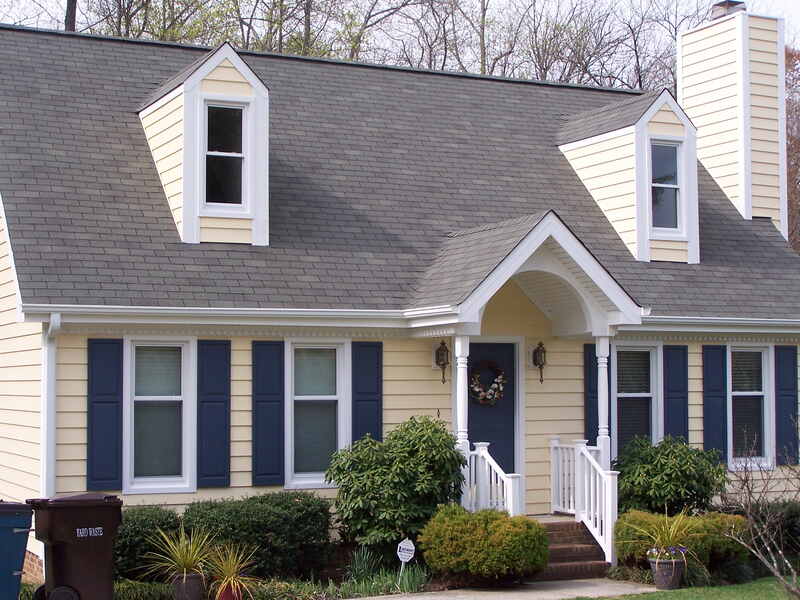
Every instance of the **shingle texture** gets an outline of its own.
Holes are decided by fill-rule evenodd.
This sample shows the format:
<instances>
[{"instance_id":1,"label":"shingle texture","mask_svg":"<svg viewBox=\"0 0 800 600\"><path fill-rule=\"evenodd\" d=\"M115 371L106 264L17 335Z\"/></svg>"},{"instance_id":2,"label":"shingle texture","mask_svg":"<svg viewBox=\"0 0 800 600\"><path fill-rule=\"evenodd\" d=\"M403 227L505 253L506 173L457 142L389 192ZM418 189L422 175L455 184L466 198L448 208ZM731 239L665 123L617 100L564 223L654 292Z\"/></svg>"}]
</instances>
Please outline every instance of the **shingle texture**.
<instances>
[{"instance_id":1,"label":"shingle texture","mask_svg":"<svg viewBox=\"0 0 800 600\"><path fill-rule=\"evenodd\" d=\"M559 145L589 138L630 126L636 123L659 96L661 92L649 92L633 98L628 98L567 117L557 135L557 141Z\"/></svg>"},{"instance_id":2,"label":"shingle texture","mask_svg":"<svg viewBox=\"0 0 800 600\"><path fill-rule=\"evenodd\" d=\"M557 148L557 136L565 117L631 97L609 91L510 82L250 54L242 56L270 88L270 247L207 243L190 246L179 241L136 111L147 95L203 54L197 49L7 29L0 29L0 62L4 70L0 91L0 186L24 303L194 307L413 308L421 298L457 301L465 289L457 283L437 289L449 265L440 263L442 248L465 253L464 264L485 259L462 246L483 234L447 234L554 210L640 304L652 307L654 314L792 318L800 316L800 262L768 220L744 221L704 170L700 172L701 264L641 263L634 260ZM506 241L495 235L484 248L501 255Z\"/></svg>"}]
</instances>

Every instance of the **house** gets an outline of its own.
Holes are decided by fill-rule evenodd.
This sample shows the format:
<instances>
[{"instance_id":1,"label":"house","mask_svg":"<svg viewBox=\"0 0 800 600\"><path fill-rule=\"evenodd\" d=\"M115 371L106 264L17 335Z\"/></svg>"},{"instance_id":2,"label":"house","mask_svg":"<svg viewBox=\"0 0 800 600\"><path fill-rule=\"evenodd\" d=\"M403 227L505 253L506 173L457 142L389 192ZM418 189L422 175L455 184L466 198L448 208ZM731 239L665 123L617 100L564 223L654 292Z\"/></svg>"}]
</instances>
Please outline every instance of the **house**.
<instances>
[{"instance_id":1,"label":"house","mask_svg":"<svg viewBox=\"0 0 800 600\"><path fill-rule=\"evenodd\" d=\"M682 435L697 447L716 448L733 468L751 443L773 469L797 462L798 348L800 341L800 258L788 247L782 20L749 14L737 3L724 2L709 22L680 36L678 96L408 69L206 48L1 26L0 57L6 76L0 92L0 495L12 500L95 491L120 493L127 504L183 505L196 499L239 496L287 487L331 493L322 477L331 452L368 433L377 437L412 415L436 415L450 425L471 462L465 504L499 506L520 514L573 513L586 524L611 561L610 527L616 517L616 482L610 461L632 436ZM502 393L486 396L492 383L503 383Z\"/></svg>"}]
</instances>

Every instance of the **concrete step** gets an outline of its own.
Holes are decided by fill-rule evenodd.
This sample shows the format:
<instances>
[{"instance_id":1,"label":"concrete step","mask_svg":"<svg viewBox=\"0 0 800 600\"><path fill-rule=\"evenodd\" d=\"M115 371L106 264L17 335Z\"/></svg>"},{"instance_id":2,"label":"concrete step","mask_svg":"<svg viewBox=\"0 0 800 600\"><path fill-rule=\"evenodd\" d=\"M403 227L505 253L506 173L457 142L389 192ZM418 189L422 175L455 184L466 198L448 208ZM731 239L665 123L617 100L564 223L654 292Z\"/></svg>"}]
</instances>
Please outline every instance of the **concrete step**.
<instances>
[{"instance_id":1,"label":"concrete step","mask_svg":"<svg viewBox=\"0 0 800 600\"><path fill-rule=\"evenodd\" d=\"M610 565L603 561L575 561L573 562L563 562L551 563L539 574L533 579L536 581L551 581L560 580L579 579L602 578L606 576Z\"/></svg>"},{"instance_id":2,"label":"concrete step","mask_svg":"<svg viewBox=\"0 0 800 600\"><path fill-rule=\"evenodd\" d=\"M558 543L549 545L549 564L559 563L583 561L604 561L604 554L598 545L593 543Z\"/></svg>"}]
</instances>

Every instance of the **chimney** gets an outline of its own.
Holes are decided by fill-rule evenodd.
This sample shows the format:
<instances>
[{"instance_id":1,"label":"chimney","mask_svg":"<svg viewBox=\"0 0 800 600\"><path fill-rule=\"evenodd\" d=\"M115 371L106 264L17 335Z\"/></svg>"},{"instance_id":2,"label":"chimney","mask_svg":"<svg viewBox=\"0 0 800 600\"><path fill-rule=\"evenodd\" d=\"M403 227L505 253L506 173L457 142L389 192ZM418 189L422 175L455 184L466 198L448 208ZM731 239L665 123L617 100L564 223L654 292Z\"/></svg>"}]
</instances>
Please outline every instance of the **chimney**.
<instances>
[{"instance_id":1,"label":"chimney","mask_svg":"<svg viewBox=\"0 0 800 600\"><path fill-rule=\"evenodd\" d=\"M744 218L769 217L786 238L788 234L786 164L784 23L782 19L749 14L743 1L723 0L712 7L710 21L679 35L677 49L678 76L677 81L678 100L697 128L697 154L700 161Z\"/></svg>"}]
</instances>

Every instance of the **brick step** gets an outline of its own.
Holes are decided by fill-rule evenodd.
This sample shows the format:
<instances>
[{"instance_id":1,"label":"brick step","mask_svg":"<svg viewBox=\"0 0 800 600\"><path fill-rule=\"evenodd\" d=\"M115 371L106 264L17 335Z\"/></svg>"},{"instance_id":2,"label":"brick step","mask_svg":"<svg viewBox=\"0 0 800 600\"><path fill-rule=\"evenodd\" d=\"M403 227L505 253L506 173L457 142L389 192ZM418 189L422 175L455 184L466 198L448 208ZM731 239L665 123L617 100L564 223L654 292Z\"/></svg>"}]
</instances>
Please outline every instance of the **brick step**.
<instances>
[{"instance_id":1,"label":"brick step","mask_svg":"<svg viewBox=\"0 0 800 600\"><path fill-rule=\"evenodd\" d=\"M576 561L574 562L565 562L551 563L539 574L532 580L537 581L551 581L560 580L579 579L602 578L606 576L610 565L603 561Z\"/></svg>"},{"instance_id":2,"label":"brick step","mask_svg":"<svg viewBox=\"0 0 800 600\"><path fill-rule=\"evenodd\" d=\"M579 544L568 543L564 544L558 543L549 545L549 564L582 561L604 561L604 554L598 545L593 543L577 543Z\"/></svg>"},{"instance_id":3,"label":"brick step","mask_svg":"<svg viewBox=\"0 0 800 600\"><path fill-rule=\"evenodd\" d=\"M586 534L576 534L574 535L548 535L548 540L550 544L594 544L595 542L594 538L590 535Z\"/></svg>"}]
</instances>

